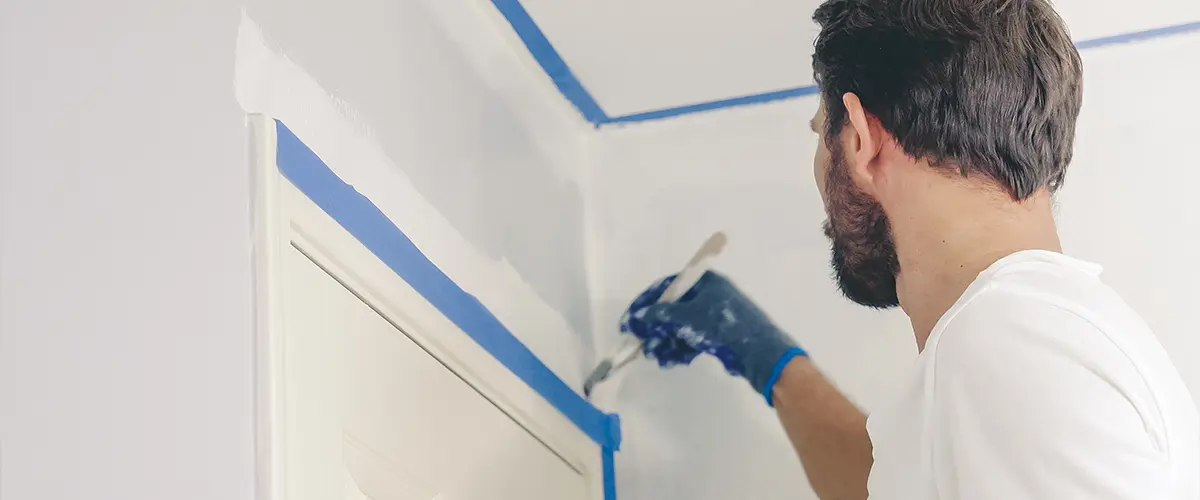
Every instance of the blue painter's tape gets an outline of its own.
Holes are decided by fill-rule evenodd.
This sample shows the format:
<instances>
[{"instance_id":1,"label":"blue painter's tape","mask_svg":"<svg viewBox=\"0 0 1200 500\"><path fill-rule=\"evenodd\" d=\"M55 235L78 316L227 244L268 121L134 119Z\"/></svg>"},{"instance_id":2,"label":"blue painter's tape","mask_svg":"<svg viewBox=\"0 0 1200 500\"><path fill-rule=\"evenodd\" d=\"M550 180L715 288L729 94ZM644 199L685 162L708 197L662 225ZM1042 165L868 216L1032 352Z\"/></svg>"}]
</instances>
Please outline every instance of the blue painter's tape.
<instances>
[{"instance_id":1,"label":"blue painter's tape","mask_svg":"<svg viewBox=\"0 0 1200 500\"><path fill-rule=\"evenodd\" d=\"M718 109L756 104L816 94L819 89L815 86L802 87L695 104L639 113L611 118L604 123L624 123L641 122ZM1076 43L1077 49L1083 50L1118 44L1128 43L1200 31L1200 21L1183 24L1081 41Z\"/></svg>"},{"instance_id":2,"label":"blue painter's tape","mask_svg":"<svg viewBox=\"0 0 1200 500\"><path fill-rule=\"evenodd\" d=\"M550 77L560 91L583 115L585 119L597 126L614 123L631 123L662 119L694 113L768 102L816 94L818 89L814 86L808 86L638 113L610 118L570 70L565 62L518 0L491 0L513 27L530 52ZM1076 43L1077 49L1082 50L1200 31L1200 21L1081 41Z\"/></svg>"},{"instance_id":3,"label":"blue painter's tape","mask_svg":"<svg viewBox=\"0 0 1200 500\"><path fill-rule=\"evenodd\" d=\"M1078 50L1083 50L1112 45L1128 43L1200 31L1200 21L1194 22L1116 35L1081 41L1075 44Z\"/></svg>"},{"instance_id":4,"label":"blue painter's tape","mask_svg":"<svg viewBox=\"0 0 1200 500\"><path fill-rule=\"evenodd\" d=\"M614 459L614 453L611 448L605 447L602 450L603 486L604 500L616 500L615 468Z\"/></svg>"},{"instance_id":5,"label":"blue painter's tape","mask_svg":"<svg viewBox=\"0 0 1200 500\"><path fill-rule=\"evenodd\" d=\"M492 0L492 2L509 23L535 59L548 75L566 99L574 105L589 122L597 125L608 121L608 117L593 97L574 75L557 51L518 0Z\"/></svg>"},{"instance_id":6,"label":"blue painter's tape","mask_svg":"<svg viewBox=\"0 0 1200 500\"><path fill-rule=\"evenodd\" d=\"M732 98L652 111L611 118L605 123L626 123L653 120L718 109L770 102L815 94L819 91L816 86L801 87Z\"/></svg>"},{"instance_id":7,"label":"blue painter's tape","mask_svg":"<svg viewBox=\"0 0 1200 500\"><path fill-rule=\"evenodd\" d=\"M460 288L421 253L419 249L369 200L343 181L312 151L281 122L277 121L278 148L277 161L280 171L307 196L470 337L555 407L598 444L606 449L619 449L620 439L619 418L604 413L589 403L560 379L546 366L473 296Z\"/></svg>"}]
</instances>

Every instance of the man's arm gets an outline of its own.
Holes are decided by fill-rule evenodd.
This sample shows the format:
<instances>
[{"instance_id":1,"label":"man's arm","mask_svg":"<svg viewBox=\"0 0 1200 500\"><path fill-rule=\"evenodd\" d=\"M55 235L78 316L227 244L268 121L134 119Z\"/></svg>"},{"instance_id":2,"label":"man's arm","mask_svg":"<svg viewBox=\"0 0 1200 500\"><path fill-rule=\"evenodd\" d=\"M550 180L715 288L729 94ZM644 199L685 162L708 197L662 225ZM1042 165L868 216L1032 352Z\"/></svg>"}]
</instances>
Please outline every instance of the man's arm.
<instances>
[{"instance_id":1,"label":"man's arm","mask_svg":"<svg viewBox=\"0 0 1200 500\"><path fill-rule=\"evenodd\" d=\"M810 483L821 500L858 500L867 498L867 479L872 463L872 446L866 430L866 415L857 408L830 382L819 371L808 357L795 357L783 370L773 389L773 400L780 420L803 465Z\"/></svg>"}]
</instances>

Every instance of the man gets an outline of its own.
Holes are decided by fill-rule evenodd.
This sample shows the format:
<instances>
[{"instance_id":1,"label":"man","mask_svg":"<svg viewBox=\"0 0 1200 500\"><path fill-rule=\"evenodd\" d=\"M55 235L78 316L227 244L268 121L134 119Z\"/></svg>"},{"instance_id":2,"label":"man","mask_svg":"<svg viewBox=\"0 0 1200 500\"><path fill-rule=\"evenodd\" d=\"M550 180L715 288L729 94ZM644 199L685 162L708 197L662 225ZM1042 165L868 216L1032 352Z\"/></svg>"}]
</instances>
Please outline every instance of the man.
<instances>
[{"instance_id":1,"label":"man","mask_svg":"<svg viewBox=\"0 0 1200 500\"><path fill-rule=\"evenodd\" d=\"M901 307L910 318L920 355L896 402L867 417L821 375L802 349L724 276L709 272L678 303L654 304L671 278L652 286L632 304L621 328L644 339L646 353L665 366L689 362L702 352L716 355L730 372L745 377L776 411L821 499L1200 499L1200 429L1195 406L1170 360L1145 323L1099 277L1099 267L1063 255L1052 214L1052 196L1061 185L1071 156L1075 124L1081 103L1081 62L1063 23L1046 0L827 0L813 16L821 27L812 61L822 100L812 128L820 137L814 172L829 217L824 229L832 244L832 262L841 292L856 303L875 308Z\"/></svg>"}]
</instances>

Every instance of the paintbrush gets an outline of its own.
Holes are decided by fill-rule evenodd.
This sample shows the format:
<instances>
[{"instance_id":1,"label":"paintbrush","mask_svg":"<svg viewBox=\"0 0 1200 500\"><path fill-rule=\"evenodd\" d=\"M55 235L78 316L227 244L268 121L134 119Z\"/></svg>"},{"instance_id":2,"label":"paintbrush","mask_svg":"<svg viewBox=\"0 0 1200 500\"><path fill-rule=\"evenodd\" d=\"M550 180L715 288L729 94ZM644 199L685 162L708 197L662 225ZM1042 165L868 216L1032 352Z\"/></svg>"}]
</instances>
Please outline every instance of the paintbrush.
<instances>
[{"instance_id":1,"label":"paintbrush","mask_svg":"<svg viewBox=\"0 0 1200 500\"><path fill-rule=\"evenodd\" d=\"M705 241L659 298L658 302L672 302L677 300L690 290L709 268L712 259L722 252L727 241L725 234L719 231L713 234ZM620 369L639 357L643 342L637 336L624 334L621 342L612 355L603 359L585 380L583 390L586 397L590 397L596 385L608 379Z\"/></svg>"}]
</instances>

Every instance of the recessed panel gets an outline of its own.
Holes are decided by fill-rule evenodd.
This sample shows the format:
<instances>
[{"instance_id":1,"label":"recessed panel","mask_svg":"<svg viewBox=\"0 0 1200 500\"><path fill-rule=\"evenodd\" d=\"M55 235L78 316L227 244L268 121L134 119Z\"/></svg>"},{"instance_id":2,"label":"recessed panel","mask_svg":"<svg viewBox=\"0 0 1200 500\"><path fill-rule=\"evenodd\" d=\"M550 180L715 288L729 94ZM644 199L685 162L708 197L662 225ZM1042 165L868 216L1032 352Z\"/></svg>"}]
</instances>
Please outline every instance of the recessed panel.
<instances>
[{"instance_id":1,"label":"recessed panel","mask_svg":"<svg viewBox=\"0 0 1200 500\"><path fill-rule=\"evenodd\" d=\"M332 498L407 500L442 498L461 500L511 500L535 498L588 499L589 483L580 472L421 347L407 335L297 249L289 247L284 269L284 367L285 489L288 500L326 500Z\"/></svg>"}]
</instances>

